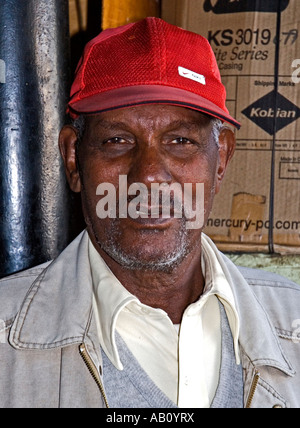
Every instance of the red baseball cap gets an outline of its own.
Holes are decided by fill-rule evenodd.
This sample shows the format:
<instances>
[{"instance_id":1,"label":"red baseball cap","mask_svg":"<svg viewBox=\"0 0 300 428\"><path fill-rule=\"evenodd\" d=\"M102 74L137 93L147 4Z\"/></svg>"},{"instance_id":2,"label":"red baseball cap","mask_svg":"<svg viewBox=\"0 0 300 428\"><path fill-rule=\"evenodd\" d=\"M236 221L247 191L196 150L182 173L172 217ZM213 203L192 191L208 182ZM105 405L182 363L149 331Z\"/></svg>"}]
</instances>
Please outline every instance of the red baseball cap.
<instances>
[{"instance_id":1,"label":"red baseball cap","mask_svg":"<svg viewBox=\"0 0 300 428\"><path fill-rule=\"evenodd\" d=\"M95 114L110 110L144 104L168 104L190 108L214 116L239 128L240 124L230 116L225 104L226 100L226 92L221 80L220 74L214 54L208 41L203 37L197 34L167 23L161 19L150 17L137 22L119 27L105 30L87 44L76 70L75 77L71 90L71 97L68 106L68 112L74 119L80 114Z\"/></svg>"}]
</instances>

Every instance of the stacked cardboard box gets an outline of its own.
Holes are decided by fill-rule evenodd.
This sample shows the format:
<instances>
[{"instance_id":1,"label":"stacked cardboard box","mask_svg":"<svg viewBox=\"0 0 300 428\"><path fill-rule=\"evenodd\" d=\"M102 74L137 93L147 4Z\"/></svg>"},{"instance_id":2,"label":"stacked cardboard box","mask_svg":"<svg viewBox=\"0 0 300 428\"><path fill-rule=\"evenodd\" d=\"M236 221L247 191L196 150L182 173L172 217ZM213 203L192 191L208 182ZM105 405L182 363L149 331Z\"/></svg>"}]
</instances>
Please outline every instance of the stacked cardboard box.
<instances>
[{"instance_id":1,"label":"stacked cardboard box","mask_svg":"<svg viewBox=\"0 0 300 428\"><path fill-rule=\"evenodd\" d=\"M237 149L224 181L221 191L216 197L214 206L206 231L223 251L256 251L300 254L300 72L300 15L299 0L162 0L162 18L169 22L200 34L208 38L217 58L223 82L227 88L228 110L242 125L241 130L236 133L237 141Z\"/></svg>"}]
</instances>

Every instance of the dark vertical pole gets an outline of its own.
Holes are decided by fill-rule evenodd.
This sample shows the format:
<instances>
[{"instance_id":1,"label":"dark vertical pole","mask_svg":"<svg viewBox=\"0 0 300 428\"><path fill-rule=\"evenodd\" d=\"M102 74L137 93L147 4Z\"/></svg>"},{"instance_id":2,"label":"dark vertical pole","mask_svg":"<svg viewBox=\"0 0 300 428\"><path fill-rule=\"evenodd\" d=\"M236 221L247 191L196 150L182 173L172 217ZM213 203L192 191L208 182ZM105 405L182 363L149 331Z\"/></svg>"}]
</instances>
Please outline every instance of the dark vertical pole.
<instances>
[{"instance_id":1,"label":"dark vertical pole","mask_svg":"<svg viewBox=\"0 0 300 428\"><path fill-rule=\"evenodd\" d=\"M54 258L67 244L69 239L69 191L66 184L57 144L58 134L64 120L69 81L69 53L68 0L1 0L0 9L0 277Z\"/></svg>"},{"instance_id":2,"label":"dark vertical pole","mask_svg":"<svg viewBox=\"0 0 300 428\"><path fill-rule=\"evenodd\" d=\"M274 225L275 217L274 219L275 209L274 203L275 189L275 159L276 147L277 125L277 120L276 115L274 115L273 124L273 131L272 152L271 161L270 184L269 218L268 245L270 254L274 253ZM281 28L281 14L282 0L277 0L277 5L273 5L277 7L276 32L276 44L275 51L274 74L274 85L275 89L274 94L274 101L273 103L274 109L277 113L278 101L279 73L280 44Z\"/></svg>"}]
</instances>

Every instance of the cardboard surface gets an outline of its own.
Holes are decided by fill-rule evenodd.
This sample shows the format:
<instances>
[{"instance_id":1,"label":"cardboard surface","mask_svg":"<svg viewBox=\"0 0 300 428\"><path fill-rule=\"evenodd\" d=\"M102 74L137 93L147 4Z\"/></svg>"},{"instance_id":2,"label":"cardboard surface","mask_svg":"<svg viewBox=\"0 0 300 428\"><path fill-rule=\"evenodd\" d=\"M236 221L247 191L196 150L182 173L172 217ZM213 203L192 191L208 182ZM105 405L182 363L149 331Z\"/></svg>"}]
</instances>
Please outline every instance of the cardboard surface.
<instances>
[{"instance_id":1,"label":"cardboard surface","mask_svg":"<svg viewBox=\"0 0 300 428\"><path fill-rule=\"evenodd\" d=\"M298 0L281 0L279 6L277 1L229 0L162 0L162 18L169 22L200 34L208 38L215 53L223 80L227 90L227 106L230 112L243 126L236 134L237 140L237 149L227 173L220 193L216 197L213 210L206 231L223 251L256 251L300 254L300 75L300 5Z\"/></svg>"},{"instance_id":2,"label":"cardboard surface","mask_svg":"<svg viewBox=\"0 0 300 428\"><path fill-rule=\"evenodd\" d=\"M102 0L102 8L103 12L102 23L102 28L105 29L127 24L133 22L135 22L148 16L159 16L160 9L160 5L158 0L148 0L144 1L138 0Z\"/></svg>"},{"instance_id":3,"label":"cardboard surface","mask_svg":"<svg viewBox=\"0 0 300 428\"><path fill-rule=\"evenodd\" d=\"M88 0L69 0L69 20L70 34L71 38L73 36L80 31L82 31L86 30L87 24L87 18Z\"/></svg>"}]
</instances>

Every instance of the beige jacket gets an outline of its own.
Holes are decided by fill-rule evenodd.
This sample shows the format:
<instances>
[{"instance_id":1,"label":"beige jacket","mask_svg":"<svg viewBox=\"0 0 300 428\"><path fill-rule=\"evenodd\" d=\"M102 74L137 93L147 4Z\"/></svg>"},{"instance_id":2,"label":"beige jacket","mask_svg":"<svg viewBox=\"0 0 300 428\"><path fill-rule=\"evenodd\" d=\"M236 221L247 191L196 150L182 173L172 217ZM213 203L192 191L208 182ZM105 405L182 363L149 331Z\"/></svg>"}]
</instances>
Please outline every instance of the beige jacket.
<instances>
[{"instance_id":1,"label":"beige jacket","mask_svg":"<svg viewBox=\"0 0 300 428\"><path fill-rule=\"evenodd\" d=\"M0 407L26 407L35 408L103 407L107 405L103 380L101 353L92 306L92 281L88 257L88 233L82 232L55 261L0 280L0 363ZM225 256L218 252L218 257L234 294L240 318L240 347L244 376L244 407L300 407L300 341L297 334L300 329L300 286L286 279L267 272L235 267Z\"/></svg>"}]
</instances>

